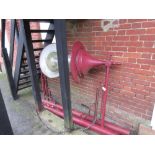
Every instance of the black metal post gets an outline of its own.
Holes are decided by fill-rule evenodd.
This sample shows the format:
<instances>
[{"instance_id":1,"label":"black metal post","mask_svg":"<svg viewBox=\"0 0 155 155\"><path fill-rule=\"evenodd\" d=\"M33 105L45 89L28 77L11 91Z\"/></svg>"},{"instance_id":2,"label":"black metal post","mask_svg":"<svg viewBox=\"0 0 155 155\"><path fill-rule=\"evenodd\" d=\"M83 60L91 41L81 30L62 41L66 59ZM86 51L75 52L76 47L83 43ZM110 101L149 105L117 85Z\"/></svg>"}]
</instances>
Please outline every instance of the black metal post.
<instances>
[{"instance_id":1,"label":"black metal post","mask_svg":"<svg viewBox=\"0 0 155 155\"><path fill-rule=\"evenodd\" d=\"M11 19L11 27L10 40L10 55L9 55L11 66L13 64L13 60L14 48L15 34L15 19Z\"/></svg>"},{"instance_id":2,"label":"black metal post","mask_svg":"<svg viewBox=\"0 0 155 155\"><path fill-rule=\"evenodd\" d=\"M14 74L14 80L15 82L16 94L18 90L18 85L20 73L20 70L22 58L24 48L23 35L22 30L20 27L19 37L19 41L17 49L16 62Z\"/></svg>"},{"instance_id":3,"label":"black metal post","mask_svg":"<svg viewBox=\"0 0 155 155\"><path fill-rule=\"evenodd\" d=\"M2 54L4 62L4 63L6 70L7 77L8 79L11 92L12 95L14 99L17 99L17 96L15 86L14 80L12 74L12 67L10 63L9 57L7 51L7 49L5 47L5 20L3 19L1 23L2 24L1 29L2 27L2 31L1 36L2 34L1 41Z\"/></svg>"},{"instance_id":4,"label":"black metal post","mask_svg":"<svg viewBox=\"0 0 155 155\"><path fill-rule=\"evenodd\" d=\"M1 89L0 92L0 135L13 135L12 127L11 126L7 112L4 102L1 92Z\"/></svg>"},{"instance_id":5,"label":"black metal post","mask_svg":"<svg viewBox=\"0 0 155 155\"><path fill-rule=\"evenodd\" d=\"M30 28L29 21L27 20L21 20L21 26L23 34L23 38L25 50L26 52L27 58L30 74L32 76L30 76L32 84L33 94L33 95L35 99L35 101L38 106L38 110L40 111L42 110L42 106L40 90L39 81L37 73L36 65L35 64L35 59L33 50L32 41L30 30Z\"/></svg>"},{"instance_id":6,"label":"black metal post","mask_svg":"<svg viewBox=\"0 0 155 155\"><path fill-rule=\"evenodd\" d=\"M55 34L54 31L54 29L52 34L47 32L46 39L45 37L46 40L51 39L53 42L54 34ZM52 20L49 25L49 26L48 30L52 30L54 22L53 20ZM45 47L50 43L45 42L44 44L44 48Z\"/></svg>"},{"instance_id":7,"label":"black metal post","mask_svg":"<svg viewBox=\"0 0 155 155\"><path fill-rule=\"evenodd\" d=\"M58 62L60 78L61 91L62 101L64 113L64 125L66 129L71 130L73 127L72 119L71 106L70 91L69 74L68 59L67 46L66 37L66 33L65 20L54 20L55 33L56 39L57 48Z\"/></svg>"},{"instance_id":8,"label":"black metal post","mask_svg":"<svg viewBox=\"0 0 155 155\"><path fill-rule=\"evenodd\" d=\"M6 48L5 48L3 49L2 50L3 57L5 68L6 68L6 72L9 84L12 96L15 101L18 97L16 91L16 89L14 81L12 74L12 69L9 59L8 54Z\"/></svg>"},{"instance_id":9,"label":"black metal post","mask_svg":"<svg viewBox=\"0 0 155 155\"><path fill-rule=\"evenodd\" d=\"M5 19L2 19L1 22L1 48L5 48L5 21L6 23Z\"/></svg>"}]
</instances>

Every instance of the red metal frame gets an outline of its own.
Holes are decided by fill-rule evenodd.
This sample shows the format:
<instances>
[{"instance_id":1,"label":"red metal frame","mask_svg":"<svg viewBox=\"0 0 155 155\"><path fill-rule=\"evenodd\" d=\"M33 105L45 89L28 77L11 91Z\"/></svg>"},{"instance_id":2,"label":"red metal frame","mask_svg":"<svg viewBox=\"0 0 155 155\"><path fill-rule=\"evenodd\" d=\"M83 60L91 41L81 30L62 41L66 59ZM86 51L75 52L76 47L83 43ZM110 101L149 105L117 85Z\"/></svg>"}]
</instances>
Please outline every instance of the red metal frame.
<instances>
[{"instance_id":1,"label":"red metal frame","mask_svg":"<svg viewBox=\"0 0 155 155\"><path fill-rule=\"evenodd\" d=\"M113 135L117 134L121 134L128 135L129 134L129 130L122 128L117 125L115 125L107 121L104 122L104 127L101 127L101 120L98 119L94 125L89 128L92 129L92 130L102 134L108 134ZM73 122L83 126L83 127L87 127L91 124L94 119L94 117L90 115L80 112L74 109L72 109L73 121ZM59 104L54 104L56 103L52 101L42 100L42 101L44 108L59 116L63 118L63 107Z\"/></svg>"},{"instance_id":2,"label":"red metal frame","mask_svg":"<svg viewBox=\"0 0 155 155\"><path fill-rule=\"evenodd\" d=\"M94 121L94 116L89 115L78 111L72 108L73 122L84 127L86 127L90 126L90 129L96 132L101 134L114 135L121 135L119 134L127 135L131 132L130 131L119 126L109 122L105 120L106 103L108 90L109 71L112 64L111 62L109 66L109 60L106 66L106 74L104 86L105 90L102 97L101 108L101 120L96 120L95 124L91 126L93 119ZM43 98L42 103L44 108L57 115L62 118L64 117L63 108L60 104L55 102L51 95L51 92L47 85L47 80L46 78L42 73L41 78L42 88L43 94Z\"/></svg>"},{"instance_id":3,"label":"red metal frame","mask_svg":"<svg viewBox=\"0 0 155 155\"><path fill-rule=\"evenodd\" d=\"M106 72L105 77L103 91L102 89L101 108L100 112L101 114L101 119L97 119L97 114L94 113L94 116L80 112L74 109L72 109L73 121L75 123L82 126L90 129L98 133L102 134L115 135L120 134L127 135L131 132L127 129L125 129L119 126L109 122L105 120L106 105L108 93L108 88L109 74L110 68L112 65L121 64L118 62L114 62L110 59L105 61L102 61L95 59L87 54L81 42L76 42L73 47L72 53L73 53L71 60L71 70L73 74L73 79L78 82L79 82L79 78L80 76L85 74L93 65L99 66L100 65L104 65L106 68ZM48 86L46 77L42 74L41 77L41 83L43 94L43 98L42 103L44 108L59 116L63 118L64 116L63 107L52 98L52 94ZM97 113L97 102L95 105L95 110ZM96 91L96 103L97 101L98 95ZM96 120L93 125L92 123L96 117ZM89 60L86 63L85 60Z\"/></svg>"}]
</instances>

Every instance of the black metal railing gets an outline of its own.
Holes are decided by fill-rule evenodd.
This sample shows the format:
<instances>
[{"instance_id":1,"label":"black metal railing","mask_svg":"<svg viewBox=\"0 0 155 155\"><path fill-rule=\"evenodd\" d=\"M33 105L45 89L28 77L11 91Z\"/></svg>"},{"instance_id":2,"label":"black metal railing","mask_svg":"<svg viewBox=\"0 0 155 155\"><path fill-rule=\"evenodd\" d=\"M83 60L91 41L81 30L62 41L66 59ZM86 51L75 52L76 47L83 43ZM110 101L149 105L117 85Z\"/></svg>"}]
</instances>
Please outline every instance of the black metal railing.
<instances>
[{"instance_id":1,"label":"black metal railing","mask_svg":"<svg viewBox=\"0 0 155 155\"><path fill-rule=\"evenodd\" d=\"M53 41L54 35L56 35L56 40L58 55L58 62L59 66L60 80L62 99L64 114L65 126L67 129L71 129L73 124L72 125L71 104L70 96L69 75L67 57L67 46L66 37L65 24L65 20L61 20L43 19L18 20L18 24L15 19L11 20L10 52L9 56L5 44L5 31L6 20L2 18L2 31L1 35L2 35L1 40L2 54L8 79L11 92L14 99L16 99L18 91L32 86L33 94L37 107L38 105L38 110L42 110L42 104L40 92L39 81L39 66L36 61L36 57L38 59L39 55L34 52L41 52L42 49ZM40 22L49 23L49 27L48 30L41 30L39 29L31 30L30 26L30 22ZM35 33L46 33L46 39L41 39L43 38L33 40L31 35ZM14 47L15 39L16 37L17 49L14 74L12 70L14 59ZM33 44L38 43L42 44L42 47L34 47ZM54 25L54 30L52 29Z\"/></svg>"},{"instance_id":2,"label":"black metal railing","mask_svg":"<svg viewBox=\"0 0 155 155\"><path fill-rule=\"evenodd\" d=\"M54 35L54 30L50 28L53 26L53 20L49 19L45 20L40 19L26 20L21 20L11 19L10 30L10 45L9 52L7 51L5 43L6 31L6 20L2 19L1 25L2 29L1 38L2 56L4 60L4 63L6 71L11 92L12 95L14 99L17 99L18 90L19 91L28 87L32 87L34 94L35 99L39 106L41 105L41 99L40 94L39 81L40 69L38 60L39 56L38 54L35 54L36 50L39 54L44 47L52 42ZM35 23L42 22L49 23L49 28L46 30L35 29L35 30L30 28L30 22L37 22ZM47 34L45 39L39 38L41 39L33 40L31 35L35 33L45 33ZM42 47L38 48L33 47L33 43L43 42L44 43ZM14 54L15 49L14 45L16 44L17 50L16 54Z\"/></svg>"},{"instance_id":3,"label":"black metal railing","mask_svg":"<svg viewBox=\"0 0 155 155\"><path fill-rule=\"evenodd\" d=\"M5 30L6 24L6 20L4 19L2 19L1 24L1 45L2 55L4 62L5 67L8 80L11 92L12 95L14 99L17 99L17 95L15 91L15 85L12 73L12 67L8 54L5 44L5 39L6 33L5 35L6 29Z\"/></svg>"}]
</instances>

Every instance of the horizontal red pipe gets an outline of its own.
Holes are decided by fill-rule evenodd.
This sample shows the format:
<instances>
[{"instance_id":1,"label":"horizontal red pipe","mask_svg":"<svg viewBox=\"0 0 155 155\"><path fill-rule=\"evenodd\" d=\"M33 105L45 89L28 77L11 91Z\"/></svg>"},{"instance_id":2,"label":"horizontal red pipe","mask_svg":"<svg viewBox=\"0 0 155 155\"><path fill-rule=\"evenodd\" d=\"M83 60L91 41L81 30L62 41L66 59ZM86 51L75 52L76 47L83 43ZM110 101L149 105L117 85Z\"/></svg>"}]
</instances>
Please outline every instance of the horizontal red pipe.
<instances>
[{"instance_id":1,"label":"horizontal red pipe","mask_svg":"<svg viewBox=\"0 0 155 155\"><path fill-rule=\"evenodd\" d=\"M101 126L95 124L91 126L90 127L91 123L85 120L81 119L80 119L77 117L73 116L73 122L84 127L86 127L90 126L89 130L90 129L98 133L102 134L111 135L115 135L120 134L116 132L111 130L112 129L105 128L101 128ZM63 112L58 109L51 108L45 105L44 104L44 108L59 116L63 118L64 116Z\"/></svg>"},{"instance_id":2,"label":"horizontal red pipe","mask_svg":"<svg viewBox=\"0 0 155 155\"><path fill-rule=\"evenodd\" d=\"M128 135L130 133L129 130L122 128L109 122L105 121L104 125L106 126L104 127L110 128L110 129L115 131L119 133L120 134ZM92 121L94 120L93 116L88 115L81 112L79 112L73 109L72 112L73 115L82 119L89 120L87 121ZM46 100L42 100L43 104L47 107L51 106L56 108L62 111L63 111L63 109L61 105L57 104L55 104ZM102 121L98 120L97 119L96 124L100 125L102 123L100 122Z\"/></svg>"}]
</instances>

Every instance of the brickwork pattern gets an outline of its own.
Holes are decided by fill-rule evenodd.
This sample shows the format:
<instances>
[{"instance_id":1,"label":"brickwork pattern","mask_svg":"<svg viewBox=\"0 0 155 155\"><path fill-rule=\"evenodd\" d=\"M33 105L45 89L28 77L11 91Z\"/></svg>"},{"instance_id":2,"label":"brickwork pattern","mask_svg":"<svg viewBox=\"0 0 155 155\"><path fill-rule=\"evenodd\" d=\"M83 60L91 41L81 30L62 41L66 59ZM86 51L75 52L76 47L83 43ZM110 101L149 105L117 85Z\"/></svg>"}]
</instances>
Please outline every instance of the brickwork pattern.
<instances>
[{"instance_id":1,"label":"brickwork pattern","mask_svg":"<svg viewBox=\"0 0 155 155\"><path fill-rule=\"evenodd\" d=\"M98 59L102 60L107 58L108 54L112 54L112 60L118 61L123 64L119 66L113 66L111 69L110 74L108 102L108 106L106 116L117 123L132 130L137 130L139 122L143 122L145 123L150 121L152 116L153 107L155 100L155 20L139 19L122 19L118 20L77 20L77 23L67 22L67 37L68 51L70 54L73 44L76 40L80 40L84 45L89 53ZM92 70L83 80L82 78L80 84L75 84L70 75L71 93L72 103L75 104L84 103L88 104L93 102L95 99L95 91L99 84L104 78L104 67L102 67L97 70ZM51 87L57 99L60 99L60 94L59 79L49 79Z\"/></svg>"}]
</instances>

